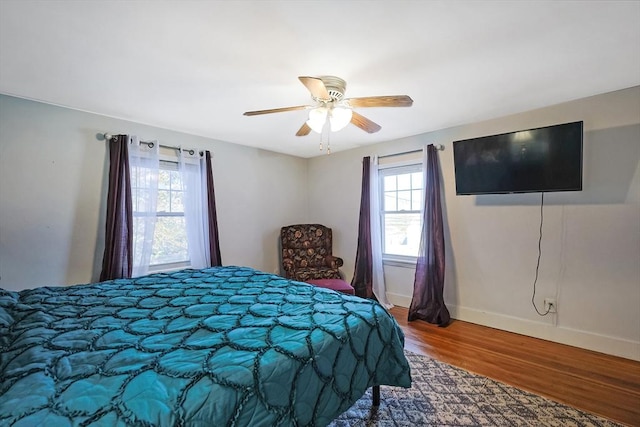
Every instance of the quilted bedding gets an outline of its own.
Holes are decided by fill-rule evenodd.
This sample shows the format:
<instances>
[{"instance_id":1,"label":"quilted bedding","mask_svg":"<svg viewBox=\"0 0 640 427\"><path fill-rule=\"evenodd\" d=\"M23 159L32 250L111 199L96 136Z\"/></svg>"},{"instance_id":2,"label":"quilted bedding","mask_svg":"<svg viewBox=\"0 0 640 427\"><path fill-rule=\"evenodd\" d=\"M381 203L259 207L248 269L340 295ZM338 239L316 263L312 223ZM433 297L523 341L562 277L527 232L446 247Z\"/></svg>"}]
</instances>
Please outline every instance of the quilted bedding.
<instances>
[{"instance_id":1,"label":"quilted bedding","mask_svg":"<svg viewBox=\"0 0 640 427\"><path fill-rule=\"evenodd\" d=\"M65 287L45 287L18 292L0 291L0 425L19 426L323 426L352 405L371 385L411 386L409 367L403 352L403 334L392 317L376 302L316 287L244 267L217 267Z\"/></svg>"}]
</instances>

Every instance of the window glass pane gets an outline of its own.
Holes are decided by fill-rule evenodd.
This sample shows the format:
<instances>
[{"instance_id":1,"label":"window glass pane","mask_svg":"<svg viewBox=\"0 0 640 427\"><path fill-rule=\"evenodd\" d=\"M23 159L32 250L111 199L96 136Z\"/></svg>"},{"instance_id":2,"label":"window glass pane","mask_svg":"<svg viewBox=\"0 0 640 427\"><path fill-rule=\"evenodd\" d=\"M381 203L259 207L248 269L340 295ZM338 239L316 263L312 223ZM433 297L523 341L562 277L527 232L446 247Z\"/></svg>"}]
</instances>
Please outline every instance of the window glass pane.
<instances>
[{"instance_id":1,"label":"window glass pane","mask_svg":"<svg viewBox=\"0 0 640 427\"><path fill-rule=\"evenodd\" d=\"M420 214L416 213L409 213L405 214L384 214L384 254L411 256L417 256L419 250L421 226Z\"/></svg>"},{"instance_id":2,"label":"window glass pane","mask_svg":"<svg viewBox=\"0 0 640 427\"><path fill-rule=\"evenodd\" d=\"M136 189L132 189L132 207L134 211L139 212L147 211L148 210L147 206L149 206L151 196L150 191L142 188L138 188Z\"/></svg>"},{"instance_id":3,"label":"window glass pane","mask_svg":"<svg viewBox=\"0 0 640 427\"><path fill-rule=\"evenodd\" d=\"M138 172L136 168L131 168L130 173L131 187L134 188L139 186L138 181Z\"/></svg>"},{"instance_id":4,"label":"window glass pane","mask_svg":"<svg viewBox=\"0 0 640 427\"><path fill-rule=\"evenodd\" d=\"M399 191L397 192L398 198L398 203L397 210L401 211L404 210L411 210L411 191Z\"/></svg>"},{"instance_id":5,"label":"window glass pane","mask_svg":"<svg viewBox=\"0 0 640 427\"><path fill-rule=\"evenodd\" d=\"M397 175L398 189L399 190L407 190L411 189L411 174L400 174L402 175Z\"/></svg>"},{"instance_id":6,"label":"window glass pane","mask_svg":"<svg viewBox=\"0 0 640 427\"><path fill-rule=\"evenodd\" d=\"M180 175L178 171L171 171L170 181L171 187L174 190L182 190L181 183Z\"/></svg>"},{"instance_id":7,"label":"window glass pane","mask_svg":"<svg viewBox=\"0 0 640 427\"><path fill-rule=\"evenodd\" d=\"M415 210L418 211L422 209L423 208L422 203L422 190L413 190L412 193L412 201L411 206L412 204L411 210Z\"/></svg>"},{"instance_id":8,"label":"window glass pane","mask_svg":"<svg viewBox=\"0 0 640 427\"><path fill-rule=\"evenodd\" d=\"M184 201L183 203L184 193L181 191L172 191L171 194L171 212L184 212Z\"/></svg>"},{"instance_id":9,"label":"window glass pane","mask_svg":"<svg viewBox=\"0 0 640 427\"><path fill-rule=\"evenodd\" d=\"M396 192L385 192L384 199L384 205L383 210L388 211L395 211L397 210L396 201Z\"/></svg>"},{"instance_id":10,"label":"window glass pane","mask_svg":"<svg viewBox=\"0 0 640 427\"><path fill-rule=\"evenodd\" d=\"M159 171L158 180L158 188L161 189L169 189L170 187L170 172L162 169Z\"/></svg>"},{"instance_id":11,"label":"window glass pane","mask_svg":"<svg viewBox=\"0 0 640 427\"><path fill-rule=\"evenodd\" d=\"M141 168L134 168L131 175L136 177L135 178L135 186L138 187L142 187L144 184L143 169Z\"/></svg>"},{"instance_id":12,"label":"window glass pane","mask_svg":"<svg viewBox=\"0 0 640 427\"><path fill-rule=\"evenodd\" d=\"M156 223L154 233L154 241L151 259L151 265L188 261L188 254L185 221L184 217L158 217Z\"/></svg>"},{"instance_id":13,"label":"window glass pane","mask_svg":"<svg viewBox=\"0 0 640 427\"><path fill-rule=\"evenodd\" d=\"M411 174L412 188L414 189L418 189L422 188L423 183L422 180L422 172L416 172Z\"/></svg>"},{"instance_id":14,"label":"window glass pane","mask_svg":"<svg viewBox=\"0 0 640 427\"><path fill-rule=\"evenodd\" d=\"M132 187L132 208L133 212L135 212L139 210L138 207L138 189L134 187Z\"/></svg>"},{"instance_id":15,"label":"window glass pane","mask_svg":"<svg viewBox=\"0 0 640 427\"><path fill-rule=\"evenodd\" d=\"M134 168L131 172L132 187L147 188L150 186L151 177L152 175L151 171L147 168Z\"/></svg>"},{"instance_id":16,"label":"window glass pane","mask_svg":"<svg viewBox=\"0 0 640 427\"><path fill-rule=\"evenodd\" d=\"M170 212L170 191L166 190L159 190L158 193L157 205L156 210L158 212Z\"/></svg>"},{"instance_id":17,"label":"window glass pane","mask_svg":"<svg viewBox=\"0 0 640 427\"><path fill-rule=\"evenodd\" d=\"M384 176L384 191L387 191L396 190L396 178L395 174L390 176Z\"/></svg>"},{"instance_id":18,"label":"window glass pane","mask_svg":"<svg viewBox=\"0 0 640 427\"><path fill-rule=\"evenodd\" d=\"M144 236L145 226L145 218L141 216L133 216L133 243L134 264L140 261L143 246L145 242L144 243L145 234Z\"/></svg>"}]
</instances>

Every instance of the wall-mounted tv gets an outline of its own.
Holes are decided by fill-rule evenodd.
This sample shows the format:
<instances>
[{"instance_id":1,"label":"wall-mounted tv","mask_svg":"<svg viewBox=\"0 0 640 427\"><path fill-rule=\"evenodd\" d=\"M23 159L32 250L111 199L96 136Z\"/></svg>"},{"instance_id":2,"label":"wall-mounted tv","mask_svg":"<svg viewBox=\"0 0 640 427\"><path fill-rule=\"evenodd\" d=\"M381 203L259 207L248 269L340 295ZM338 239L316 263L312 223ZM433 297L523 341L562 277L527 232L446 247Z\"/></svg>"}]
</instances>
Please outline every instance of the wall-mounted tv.
<instances>
[{"instance_id":1,"label":"wall-mounted tv","mask_svg":"<svg viewBox=\"0 0 640 427\"><path fill-rule=\"evenodd\" d=\"M582 171L583 121L551 126L457 141L453 142L456 189L456 194L462 195L567 191L582 191Z\"/></svg>"}]
</instances>

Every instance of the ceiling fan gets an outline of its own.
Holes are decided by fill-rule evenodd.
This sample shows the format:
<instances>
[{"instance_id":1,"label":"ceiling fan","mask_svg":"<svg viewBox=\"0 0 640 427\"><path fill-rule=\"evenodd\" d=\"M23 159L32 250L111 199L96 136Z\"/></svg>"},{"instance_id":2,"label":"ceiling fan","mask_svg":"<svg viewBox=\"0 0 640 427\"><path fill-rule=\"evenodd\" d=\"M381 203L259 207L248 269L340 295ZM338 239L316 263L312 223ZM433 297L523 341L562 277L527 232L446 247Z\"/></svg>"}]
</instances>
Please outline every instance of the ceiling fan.
<instances>
[{"instance_id":1,"label":"ceiling fan","mask_svg":"<svg viewBox=\"0 0 640 427\"><path fill-rule=\"evenodd\" d=\"M251 116L290 111L309 109L309 119L301 127L295 136L306 136L313 130L321 134L326 123L329 123L331 131L337 131L345 127L350 123L369 133L374 133L380 130L381 126L354 111L353 108L384 107L410 107L414 101L407 95L383 96L378 96L354 98L344 98L346 83L343 79L333 76L322 76L316 77L300 76L299 80L304 84L311 94L314 104L245 112L244 116Z\"/></svg>"}]
</instances>

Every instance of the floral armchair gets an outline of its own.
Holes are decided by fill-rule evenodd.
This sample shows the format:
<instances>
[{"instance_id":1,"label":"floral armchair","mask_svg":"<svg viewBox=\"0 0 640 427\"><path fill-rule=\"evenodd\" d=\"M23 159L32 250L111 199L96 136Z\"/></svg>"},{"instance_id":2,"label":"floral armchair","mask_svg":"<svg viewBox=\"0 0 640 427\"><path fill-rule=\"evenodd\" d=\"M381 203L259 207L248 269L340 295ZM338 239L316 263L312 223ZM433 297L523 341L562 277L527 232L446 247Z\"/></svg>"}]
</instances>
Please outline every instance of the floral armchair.
<instances>
[{"instance_id":1,"label":"floral armchair","mask_svg":"<svg viewBox=\"0 0 640 427\"><path fill-rule=\"evenodd\" d=\"M332 255L332 229L319 224L298 224L282 227L281 232L282 261L285 277L299 281L305 281L315 279L341 279L338 268L343 265L343 260Z\"/></svg>"}]
</instances>

